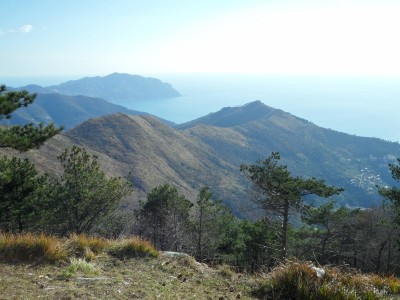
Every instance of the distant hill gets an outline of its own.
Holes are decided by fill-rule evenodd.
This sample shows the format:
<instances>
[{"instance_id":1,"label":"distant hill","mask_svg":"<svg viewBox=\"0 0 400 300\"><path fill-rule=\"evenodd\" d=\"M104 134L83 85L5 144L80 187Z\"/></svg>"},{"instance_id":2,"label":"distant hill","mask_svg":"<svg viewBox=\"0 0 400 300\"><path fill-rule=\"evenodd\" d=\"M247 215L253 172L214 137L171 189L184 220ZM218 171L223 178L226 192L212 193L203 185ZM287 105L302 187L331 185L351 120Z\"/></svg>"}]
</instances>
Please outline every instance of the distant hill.
<instances>
[{"instance_id":1,"label":"distant hill","mask_svg":"<svg viewBox=\"0 0 400 300\"><path fill-rule=\"evenodd\" d=\"M174 89L170 84L162 82L161 80L153 78L146 78L142 76L118 73L114 73L103 77L86 77L81 79L68 81L54 86L47 87L48 90L66 95L81 95L101 98L112 102L116 102L129 100L133 101L138 100L146 100L168 98L180 96L179 92Z\"/></svg>"},{"instance_id":2,"label":"distant hill","mask_svg":"<svg viewBox=\"0 0 400 300\"><path fill-rule=\"evenodd\" d=\"M37 123L41 122L45 124L53 122L58 126L63 125L66 130L70 129L87 120L94 117L120 112L128 114L142 115L147 113L128 109L122 106L110 103L102 99L84 96L68 96L55 93L42 93L44 88L37 86L33 89L30 86L21 88L32 92L36 89L39 93L34 103L25 108L18 109L12 116L10 120L10 124L23 124L31 122ZM170 124L170 122L164 121Z\"/></svg>"},{"instance_id":3,"label":"distant hill","mask_svg":"<svg viewBox=\"0 0 400 300\"><path fill-rule=\"evenodd\" d=\"M341 202L354 206L368 206L380 204L380 198L377 194L375 184L393 183L387 165L400 155L400 144L386 141L375 138L359 137L319 127L312 123L280 110L271 108L258 101L239 107L226 108L202 118L176 126L209 146L218 157L222 157L226 163L238 165L242 162L248 163L256 160L265 158L273 151L280 151L282 158L282 162L288 165L290 170L296 175L307 176L313 176L326 179L328 183L344 187L346 190L341 197Z\"/></svg>"},{"instance_id":4,"label":"distant hill","mask_svg":"<svg viewBox=\"0 0 400 300\"><path fill-rule=\"evenodd\" d=\"M254 101L242 106L234 107L226 107L217 112L204 116L186 123L180 124L175 127L178 129L184 129L193 127L197 125L204 124L216 126L221 127L231 127L247 123L270 115L277 110L265 105L260 101Z\"/></svg>"},{"instance_id":5,"label":"distant hill","mask_svg":"<svg viewBox=\"0 0 400 300\"><path fill-rule=\"evenodd\" d=\"M11 91L20 90L25 90L31 93L44 94L51 93L55 93L50 90L46 88L39 85L33 84L29 84L31 85L28 85L16 88L10 87L7 86L7 90Z\"/></svg>"},{"instance_id":6,"label":"distant hill","mask_svg":"<svg viewBox=\"0 0 400 300\"><path fill-rule=\"evenodd\" d=\"M400 156L400 144L373 138L358 137L319 127L312 123L282 111L268 107L260 102L254 102L241 107L226 108L203 119L204 123L192 122L190 126L183 124L185 129L178 130L164 124L152 116L130 116L119 113L91 119L50 141L44 148L29 152L44 169L49 168L56 170L55 157L70 143L83 146L98 154L107 173L122 176L132 173L136 192L133 205L154 187L165 182L173 183L185 195L194 201L199 187L207 184L221 198L231 206L237 215L249 215L248 206L251 197L250 184L239 171L241 162L248 164L267 157L273 151L280 151L283 163L287 165L294 175L309 176L325 179L328 184L343 187L347 190L340 196L335 197L341 204L366 207L380 204L380 198L377 194L375 185L393 184L387 164ZM210 125L204 120L208 120L215 125Z\"/></svg>"}]
</instances>

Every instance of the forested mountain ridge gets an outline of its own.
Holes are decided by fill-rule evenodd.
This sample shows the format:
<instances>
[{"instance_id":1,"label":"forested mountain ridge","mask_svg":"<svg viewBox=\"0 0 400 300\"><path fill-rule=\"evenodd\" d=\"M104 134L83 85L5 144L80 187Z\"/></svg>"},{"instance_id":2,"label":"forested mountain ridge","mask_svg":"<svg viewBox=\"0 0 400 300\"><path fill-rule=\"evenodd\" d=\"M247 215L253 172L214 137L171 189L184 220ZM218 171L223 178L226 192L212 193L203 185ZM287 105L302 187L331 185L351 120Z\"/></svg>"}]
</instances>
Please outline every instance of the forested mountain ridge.
<instances>
[{"instance_id":1,"label":"forested mountain ridge","mask_svg":"<svg viewBox=\"0 0 400 300\"><path fill-rule=\"evenodd\" d=\"M137 193L134 201L144 197L151 189L160 184L168 182L174 185L186 196L194 200L200 186L207 185L239 214L244 211L250 197L249 184L239 170L241 163L252 163L258 159L264 159L273 151L280 151L283 161L295 175L307 177L312 176L325 179L330 184L346 188L339 199L340 203L352 206L372 206L381 203L375 185L390 185L391 179L387 164L400 155L400 145L374 138L358 137L322 128L280 110L270 108L258 101L241 107L226 108L212 116L223 116L224 127L205 124L193 124L185 129L178 130L164 124L151 116L130 116L120 113L91 119L63 134L63 139L101 154L103 160L107 162L106 169L110 174L124 176L131 172ZM55 146L35 150L36 159L45 160L56 155L49 155L49 151L61 152L68 142ZM229 120L229 116L236 118L238 114L243 116L241 123ZM217 117L213 119L214 124L221 124ZM251 115L261 111L265 112L257 116Z\"/></svg>"}]
</instances>

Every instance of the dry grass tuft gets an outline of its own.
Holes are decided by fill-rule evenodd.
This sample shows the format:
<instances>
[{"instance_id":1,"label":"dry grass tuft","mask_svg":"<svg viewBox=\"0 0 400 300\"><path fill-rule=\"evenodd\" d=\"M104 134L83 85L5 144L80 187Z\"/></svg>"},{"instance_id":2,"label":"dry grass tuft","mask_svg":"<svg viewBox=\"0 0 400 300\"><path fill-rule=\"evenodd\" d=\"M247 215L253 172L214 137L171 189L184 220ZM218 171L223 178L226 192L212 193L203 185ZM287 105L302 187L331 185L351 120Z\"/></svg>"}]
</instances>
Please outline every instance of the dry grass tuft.
<instances>
[{"instance_id":1,"label":"dry grass tuft","mask_svg":"<svg viewBox=\"0 0 400 300\"><path fill-rule=\"evenodd\" d=\"M149 242L136 237L128 239L109 240L99 237L90 237L84 234L78 235L72 235L68 238L63 239L45 235L36 235L29 233L15 235L6 233L0 233L0 260L7 261L15 261L30 262L34 261L45 262L50 262L65 261L69 258L76 258L83 259L87 261L94 261L99 255L109 253L116 257L124 259L135 257L158 257L158 252Z\"/></svg>"},{"instance_id":2,"label":"dry grass tuft","mask_svg":"<svg viewBox=\"0 0 400 300\"><path fill-rule=\"evenodd\" d=\"M370 300L375 299L390 299L391 296L400 296L400 280L393 277L383 277L376 275L368 275L353 271L341 271L340 269L328 267L324 268L325 274L324 278L318 278L315 270L309 264L290 261L277 267L271 272L267 274L259 286L253 291L253 295L265 299L296 299L335 300L339 299L347 300L366 299Z\"/></svg>"},{"instance_id":3,"label":"dry grass tuft","mask_svg":"<svg viewBox=\"0 0 400 300\"><path fill-rule=\"evenodd\" d=\"M37 261L56 262L65 259L67 255L60 242L57 238L41 234L42 235L35 235L30 233L20 234L12 234L0 233L0 259L7 261L13 260L22 261Z\"/></svg>"},{"instance_id":4,"label":"dry grass tuft","mask_svg":"<svg viewBox=\"0 0 400 300\"><path fill-rule=\"evenodd\" d=\"M113 241L111 247L110 245L109 253L114 256L123 259L141 257L158 257L159 255L158 251L154 247L150 242L141 239L137 237L133 237L133 238L118 240Z\"/></svg>"},{"instance_id":5,"label":"dry grass tuft","mask_svg":"<svg viewBox=\"0 0 400 300\"><path fill-rule=\"evenodd\" d=\"M76 257L82 257L89 261L95 259L97 255L103 252L109 245L109 241L105 239L100 237L96 237L88 236L85 234L74 234L69 236L65 243L66 248L69 254Z\"/></svg>"}]
</instances>

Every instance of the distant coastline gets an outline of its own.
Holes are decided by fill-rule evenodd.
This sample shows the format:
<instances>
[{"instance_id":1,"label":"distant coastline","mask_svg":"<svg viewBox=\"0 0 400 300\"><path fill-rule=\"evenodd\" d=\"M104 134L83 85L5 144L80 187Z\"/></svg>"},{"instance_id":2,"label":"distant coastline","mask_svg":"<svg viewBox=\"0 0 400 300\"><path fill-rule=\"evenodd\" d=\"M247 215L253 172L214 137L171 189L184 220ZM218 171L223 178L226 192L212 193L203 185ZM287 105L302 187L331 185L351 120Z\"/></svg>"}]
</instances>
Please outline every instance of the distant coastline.
<instances>
[{"instance_id":1,"label":"distant coastline","mask_svg":"<svg viewBox=\"0 0 400 300\"><path fill-rule=\"evenodd\" d=\"M310 121L320 126L356 135L380 138L391 141L400 141L399 122L398 113L400 109L400 78L304 76L241 75L226 75L188 74L181 75L153 74L144 76L149 76L157 78L169 83L181 93L182 97L158 100L144 101L125 101L118 103L128 108L147 112L177 123L181 123L189 121L228 106L237 106L256 100L260 100L267 105L286 111L292 114ZM30 84L36 84L44 86L61 83L69 80L82 78L84 76L47 76L13 77L0 77L0 83L15 87Z\"/></svg>"}]
</instances>

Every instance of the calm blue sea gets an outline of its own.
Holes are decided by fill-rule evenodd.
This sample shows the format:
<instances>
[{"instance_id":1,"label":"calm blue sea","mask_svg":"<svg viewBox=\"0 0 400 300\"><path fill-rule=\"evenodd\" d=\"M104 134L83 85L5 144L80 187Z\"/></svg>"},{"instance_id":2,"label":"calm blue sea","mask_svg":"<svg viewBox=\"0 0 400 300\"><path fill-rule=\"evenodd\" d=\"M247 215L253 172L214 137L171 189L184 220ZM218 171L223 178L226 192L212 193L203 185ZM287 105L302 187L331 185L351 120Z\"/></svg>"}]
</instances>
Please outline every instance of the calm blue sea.
<instances>
[{"instance_id":1,"label":"calm blue sea","mask_svg":"<svg viewBox=\"0 0 400 300\"><path fill-rule=\"evenodd\" d=\"M271 76L253 75L175 75L159 74L152 76L170 83L184 96L181 97L161 100L143 101L126 101L118 103L129 108L147 112L177 123L189 121L228 106L237 106L256 100L260 100L265 104L285 111L310 121L320 126L360 136L376 137L392 141L400 141L400 78L346 77ZM45 86L60 83L67 80L80 78L53 77L51 78L39 77L29 78L8 78L0 80L8 80L7 85L14 86L20 86L33 83Z\"/></svg>"}]
</instances>

